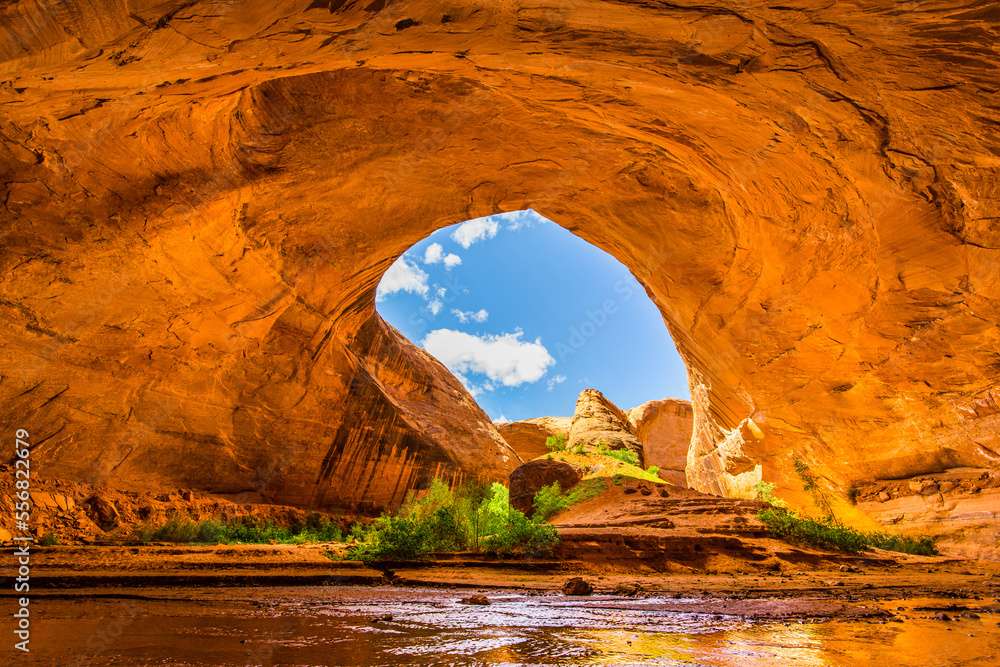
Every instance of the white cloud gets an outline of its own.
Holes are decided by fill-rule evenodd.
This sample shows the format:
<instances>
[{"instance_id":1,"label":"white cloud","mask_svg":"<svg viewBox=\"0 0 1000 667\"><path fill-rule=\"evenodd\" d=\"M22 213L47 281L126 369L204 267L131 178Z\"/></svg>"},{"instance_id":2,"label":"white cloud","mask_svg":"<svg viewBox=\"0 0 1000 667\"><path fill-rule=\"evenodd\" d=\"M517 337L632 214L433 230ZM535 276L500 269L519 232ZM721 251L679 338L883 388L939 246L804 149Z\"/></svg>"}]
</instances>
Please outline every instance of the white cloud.
<instances>
[{"instance_id":1,"label":"white cloud","mask_svg":"<svg viewBox=\"0 0 1000 667\"><path fill-rule=\"evenodd\" d=\"M433 316L438 315L441 310L443 306L443 302L439 299L435 298L429 301L427 306Z\"/></svg>"},{"instance_id":2,"label":"white cloud","mask_svg":"<svg viewBox=\"0 0 1000 667\"><path fill-rule=\"evenodd\" d=\"M425 249L423 260L424 264L435 264L442 261L444 255L442 246L438 243L433 243Z\"/></svg>"},{"instance_id":3,"label":"white cloud","mask_svg":"<svg viewBox=\"0 0 1000 667\"><path fill-rule=\"evenodd\" d=\"M423 341L423 348L437 358L461 379L468 373L483 374L489 380L481 388L487 391L492 390L497 382L507 387L539 381L555 361L538 338L534 342L521 340L523 332L519 330L505 334L478 336L450 329L439 329L429 332Z\"/></svg>"},{"instance_id":4,"label":"white cloud","mask_svg":"<svg viewBox=\"0 0 1000 667\"><path fill-rule=\"evenodd\" d=\"M449 253L442 259L445 267L447 271L454 267L462 264L462 260L461 257L453 253Z\"/></svg>"},{"instance_id":5,"label":"white cloud","mask_svg":"<svg viewBox=\"0 0 1000 667\"><path fill-rule=\"evenodd\" d=\"M451 234L451 238L464 248L467 249L477 241L489 239L495 237L499 228L499 223L491 217L484 217L467 221L459 225Z\"/></svg>"},{"instance_id":6,"label":"white cloud","mask_svg":"<svg viewBox=\"0 0 1000 667\"><path fill-rule=\"evenodd\" d=\"M452 314L463 324L472 321L482 323L486 321L489 316L489 312L484 309L480 309L477 311L464 311L457 309L452 309Z\"/></svg>"},{"instance_id":7,"label":"white cloud","mask_svg":"<svg viewBox=\"0 0 1000 667\"><path fill-rule=\"evenodd\" d=\"M428 292L428 274L402 256L390 266L383 276L377 288L376 299L380 300L386 296L398 292L409 292L425 297Z\"/></svg>"},{"instance_id":8,"label":"white cloud","mask_svg":"<svg viewBox=\"0 0 1000 667\"><path fill-rule=\"evenodd\" d=\"M499 416L492 420L494 424L498 425L507 424L512 421L505 416L502 412Z\"/></svg>"},{"instance_id":9,"label":"white cloud","mask_svg":"<svg viewBox=\"0 0 1000 667\"><path fill-rule=\"evenodd\" d=\"M561 374L557 374L549 379L546 384L547 390L550 392L554 390L557 385L562 383L567 380L566 376Z\"/></svg>"},{"instance_id":10,"label":"white cloud","mask_svg":"<svg viewBox=\"0 0 1000 667\"><path fill-rule=\"evenodd\" d=\"M517 211L501 214L495 217L502 217L506 224L506 228L512 231L515 231L532 226L542 219L537 213L530 209Z\"/></svg>"},{"instance_id":11,"label":"white cloud","mask_svg":"<svg viewBox=\"0 0 1000 667\"><path fill-rule=\"evenodd\" d=\"M435 286L436 295L439 299L443 299L447 292L447 288L439 286Z\"/></svg>"}]
</instances>

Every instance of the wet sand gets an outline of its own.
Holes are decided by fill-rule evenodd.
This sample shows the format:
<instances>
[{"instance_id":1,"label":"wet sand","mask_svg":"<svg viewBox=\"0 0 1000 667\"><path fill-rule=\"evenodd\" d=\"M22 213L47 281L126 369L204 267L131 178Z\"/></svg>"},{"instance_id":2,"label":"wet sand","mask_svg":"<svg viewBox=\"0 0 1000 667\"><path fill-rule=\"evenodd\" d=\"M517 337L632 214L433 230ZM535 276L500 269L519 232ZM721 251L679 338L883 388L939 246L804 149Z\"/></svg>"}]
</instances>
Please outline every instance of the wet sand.
<instances>
[{"instance_id":1,"label":"wet sand","mask_svg":"<svg viewBox=\"0 0 1000 667\"><path fill-rule=\"evenodd\" d=\"M587 664L610 665L879 665L995 665L1000 646L1000 563L876 554L789 561L734 561L726 572L657 571L585 561L505 561L459 556L432 561L385 564L378 568L330 557L331 545L149 546L70 546L39 548L32 561L32 655L10 660L1 652L0 664L77 665L392 665ZM569 597L559 591L571 576L582 576L594 585L595 596ZM11 579L6 576L0 596L7 608L14 605ZM484 594L492 603L485 606L462 604L462 597ZM637 596L621 594L621 586L639 587Z\"/></svg>"},{"instance_id":2,"label":"wet sand","mask_svg":"<svg viewBox=\"0 0 1000 667\"><path fill-rule=\"evenodd\" d=\"M993 599L919 598L856 601L816 598L736 599L651 595L634 598L603 594L583 598L505 589L481 589L492 603L485 607L460 602L471 590L450 591L437 588L382 586L330 586L324 587L193 588L51 591L37 597L32 656L25 664L90 665L437 665L442 664L761 665L994 665L1000 650L1000 609Z\"/></svg>"}]
</instances>

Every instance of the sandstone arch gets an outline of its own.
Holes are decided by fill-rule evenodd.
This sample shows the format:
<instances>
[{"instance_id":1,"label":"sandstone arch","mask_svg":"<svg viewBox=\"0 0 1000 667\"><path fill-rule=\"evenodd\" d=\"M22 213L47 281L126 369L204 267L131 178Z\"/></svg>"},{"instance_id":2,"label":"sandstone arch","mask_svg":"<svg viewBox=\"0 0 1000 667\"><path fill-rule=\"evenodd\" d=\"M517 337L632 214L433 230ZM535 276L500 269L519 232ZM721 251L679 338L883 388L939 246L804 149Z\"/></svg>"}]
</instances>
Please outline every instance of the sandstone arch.
<instances>
[{"instance_id":1,"label":"sandstone arch","mask_svg":"<svg viewBox=\"0 0 1000 667\"><path fill-rule=\"evenodd\" d=\"M882 2L853 8L804 2L772 7L747 3L479 3L474 6L421 2L134 3L67 3L60 9L25 0L5 6L0 21L0 127L3 175L0 388L4 429L28 425L35 435L41 470L124 485L168 485L251 492L293 503L390 503L399 489L440 467L475 474L496 472L461 457L469 442L503 449L468 397L373 318L374 289L382 272L411 244L442 226L480 215L530 207L614 255L648 288L690 370L697 422L688 478L697 488L738 494L746 481L725 476L757 466L794 501L806 502L792 467L793 456L806 461L835 495L858 479L905 476L951 466L998 466L1000 340L995 15L989 3L943 3L917 11ZM381 489L369 465L332 475L346 450L335 443L367 441L357 427L391 430L376 461L394 465L393 483ZM469 438L454 448L435 426L442 418Z\"/></svg>"}]
</instances>

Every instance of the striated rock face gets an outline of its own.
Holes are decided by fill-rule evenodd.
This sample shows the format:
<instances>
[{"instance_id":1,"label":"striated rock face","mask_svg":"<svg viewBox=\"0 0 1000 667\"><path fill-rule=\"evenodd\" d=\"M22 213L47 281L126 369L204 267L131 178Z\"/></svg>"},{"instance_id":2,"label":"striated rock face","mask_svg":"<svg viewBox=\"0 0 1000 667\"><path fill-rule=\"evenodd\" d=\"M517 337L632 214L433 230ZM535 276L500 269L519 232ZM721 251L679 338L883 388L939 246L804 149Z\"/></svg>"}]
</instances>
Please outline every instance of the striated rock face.
<instances>
[{"instance_id":1,"label":"striated rock face","mask_svg":"<svg viewBox=\"0 0 1000 667\"><path fill-rule=\"evenodd\" d=\"M628 449L637 453L641 459L643 452L642 443L636 438L632 424L623 412L596 389L590 388L583 390L578 397L569 432L568 447L596 448L604 444L610 449Z\"/></svg>"},{"instance_id":2,"label":"striated rock face","mask_svg":"<svg viewBox=\"0 0 1000 667\"><path fill-rule=\"evenodd\" d=\"M937 535L939 549L952 556L1000 560L1000 473L994 470L967 468L956 468L933 474L927 474L905 479L878 480L861 483L855 487L855 498L860 508L880 522L895 529L920 534Z\"/></svg>"},{"instance_id":3,"label":"striated rock face","mask_svg":"<svg viewBox=\"0 0 1000 667\"><path fill-rule=\"evenodd\" d=\"M509 422L497 425L498 432L523 461L528 461L547 453L546 440L551 436L559 436L568 437L572 417L539 417L515 422Z\"/></svg>"},{"instance_id":4,"label":"striated rock face","mask_svg":"<svg viewBox=\"0 0 1000 667\"><path fill-rule=\"evenodd\" d=\"M917 8L893 3L749 3L493 2L442 5L431 1L226 3L184 0L131 3L19 0L0 9L0 428L32 431L37 469L81 480L259 493L288 502L385 502L440 466L467 475L472 441L496 452L492 430L443 375L430 382L414 355L401 351L391 373L423 377L399 397L359 351L393 345L372 321L377 280L400 253L436 228L476 216L530 206L612 254L629 268L658 306L689 368L695 421L688 483L702 490L745 495L758 478L776 482L780 496L809 505L794 463L803 460L845 513L851 483L1000 465L1000 185L995 2L946 0ZM470 443L429 429L433 410L464 418ZM367 459L387 465L385 484Z\"/></svg>"},{"instance_id":5,"label":"striated rock face","mask_svg":"<svg viewBox=\"0 0 1000 667\"><path fill-rule=\"evenodd\" d=\"M687 486L685 471L692 430L692 408L690 402L679 399L663 399L646 402L627 411L628 420L634 427L636 436L642 444L644 462L646 466L655 465L660 468L660 476L673 484L680 486Z\"/></svg>"}]
</instances>

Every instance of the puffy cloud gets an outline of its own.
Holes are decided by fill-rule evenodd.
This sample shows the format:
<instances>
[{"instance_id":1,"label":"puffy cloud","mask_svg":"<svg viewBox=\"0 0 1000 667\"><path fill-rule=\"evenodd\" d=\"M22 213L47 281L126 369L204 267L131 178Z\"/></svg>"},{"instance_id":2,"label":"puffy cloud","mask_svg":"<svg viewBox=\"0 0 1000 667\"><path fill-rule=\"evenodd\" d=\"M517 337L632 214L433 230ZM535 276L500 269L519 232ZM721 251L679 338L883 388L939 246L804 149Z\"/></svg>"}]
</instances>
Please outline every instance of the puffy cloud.
<instances>
[{"instance_id":1,"label":"puffy cloud","mask_svg":"<svg viewBox=\"0 0 1000 667\"><path fill-rule=\"evenodd\" d=\"M438 329L429 332L423 341L424 349L441 361L469 387L466 375L473 373L484 375L488 380L478 389L488 391L495 388L495 383L510 387L539 381L555 361L539 339L532 341L522 341L523 331L502 334L478 336L450 329Z\"/></svg>"},{"instance_id":2,"label":"puffy cloud","mask_svg":"<svg viewBox=\"0 0 1000 667\"><path fill-rule=\"evenodd\" d=\"M432 315L437 316L441 310L443 306L443 302L437 298L433 298L428 302L427 306Z\"/></svg>"},{"instance_id":3,"label":"puffy cloud","mask_svg":"<svg viewBox=\"0 0 1000 667\"><path fill-rule=\"evenodd\" d=\"M459 225L451 234L451 238L464 248L467 249L477 242L495 237L499 228L499 224L497 220L492 217L484 217L467 221Z\"/></svg>"},{"instance_id":4,"label":"puffy cloud","mask_svg":"<svg viewBox=\"0 0 1000 667\"><path fill-rule=\"evenodd\" d=\"M390 266L383 276L377 288L376 299L380 300L389 295L398 292L407 292L426 297L428 293L428 274L402 256Z\"/></svg>"},{"instance_id":5,"label":"puffy cloud","mask_svg":"<svg viewBox=\"0 0 1000 667\"><path fill-rule=\"evenodd\" d=\"M501 214L495 217L502 217L506 224L506 228L512 231L516 231L525 228L531 227L544 219L531 209L530 209Z\"/></svg>"},{"instance_id":6,"label":"puffy cloud","mask_svg":"<svg viewBox=\"0 0 1000 667\"><path fill-rule=\"evenodd\" d=\"M547 390L550 392L554 390L556 386L566 381L567 380L566 375L558 374L548 379L546 384Z\"/></svg>"},{"instance_id":7,"label":"puffy cloud","mask_svg":"<svg viewBox=\"0 0 1000 667\"><path fill-rule=\"evenodd\" d=\"M442 261L444 255L443 248L440 243L431 243L425 250L423 260L424 264L435 264Z\"/></svg>"},{"instance_id":8,"label":"puffy cloud","mask_svg":"<svg viewBox=\"0 0 1000 667\"><path fill-rule=\"evenodd\" d=\"M492 420L494 424L499 425L507 424L511 422L505 415L501 413L500 415Z\"/></svg>"},{"instance_id":9,"label":"puffy cloud","mask_svg":"<svg viewBox=\"0 0 1000 667\"><path fill-rule=\"evenodd\" d=\"M431 244L424 250L423 263L429 265L434 264L443 263L446 270L450 270L456 266L461 265L462 261L461 257L453 253L445 253L442 245L436 242Z\"/></svg>"},{"instance_id":10,"label":"puffy cloud","mask_svg":"<svg viewBox=\"0 0 1000 667\"><path fill-rule=\"evenodd\" d=\"M452 314L463 324L472 321L480 323L485 322L489 316L489 312L484 309L480 309L477 311L464 311L457 309L452 309Z\"/></svg>"}]
</instances>

